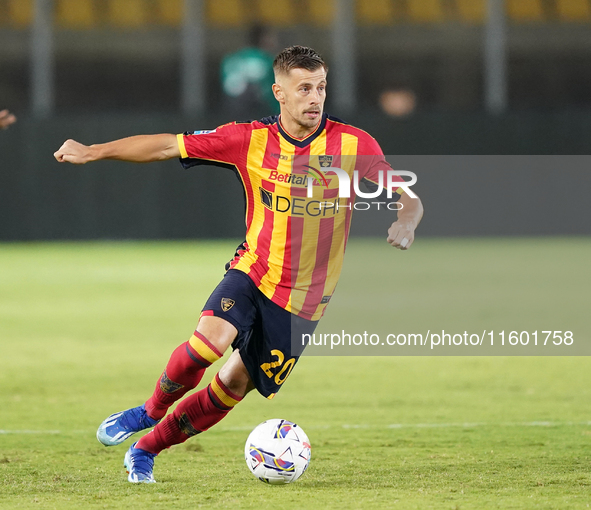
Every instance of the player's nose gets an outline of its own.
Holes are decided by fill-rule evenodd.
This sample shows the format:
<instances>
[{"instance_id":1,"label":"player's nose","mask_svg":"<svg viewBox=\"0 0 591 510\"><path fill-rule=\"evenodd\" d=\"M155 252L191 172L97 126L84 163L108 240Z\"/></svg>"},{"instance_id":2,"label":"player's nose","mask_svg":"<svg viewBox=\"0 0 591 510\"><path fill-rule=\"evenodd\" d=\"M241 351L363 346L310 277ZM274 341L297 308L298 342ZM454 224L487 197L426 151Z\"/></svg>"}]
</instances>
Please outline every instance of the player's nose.
<instances>
[{"instance_id":1,"label":"player's nose","mask_svg":"<svg viewBox=\"0 0 591 510\"><path fill-rule=\"evenodd\" d=\"M319 104L320 102L320 94L318 90L316 89L315 88L309 96L310 104L315 105Z\"/></svg>"}]
</instances>

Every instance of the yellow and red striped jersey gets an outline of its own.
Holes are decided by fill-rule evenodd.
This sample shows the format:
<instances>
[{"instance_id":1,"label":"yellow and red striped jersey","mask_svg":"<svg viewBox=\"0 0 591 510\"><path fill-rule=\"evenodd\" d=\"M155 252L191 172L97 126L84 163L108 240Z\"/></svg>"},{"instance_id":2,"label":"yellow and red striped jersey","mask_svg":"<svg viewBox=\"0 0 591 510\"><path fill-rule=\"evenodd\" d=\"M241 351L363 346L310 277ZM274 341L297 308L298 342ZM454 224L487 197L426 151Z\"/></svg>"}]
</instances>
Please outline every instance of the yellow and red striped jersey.
<instances>
[{"instance_id":1,"label":"yellow and red striped jersey","mask_svg":"<svg viewBox=\"0 0 591 510\"><path fill-rule=\"evenodd\" d=\"M230 266L247 274L263 294L281 307L308 320L319 320L335 288L341 271L355 197L353 190L353 171L357 169L360 178L375 184L379 183L378 172L391 170L377 142L367 133L324 113L316 130L303 139L292 138L283 128L278 116L245 123L232 122L213 130L181 134L177 137L183 165L187 168L199 164L217 164L236 169L244 187L246 199L246 241ZM351 183L350 198L339 197L339 180L328 172L332 166L346 171ZM308 179L314 175L319 183L313 187L313 196L308 197ZM392 196L396 201L402 192L400 188Z\"/></svg>"}]
</instances>

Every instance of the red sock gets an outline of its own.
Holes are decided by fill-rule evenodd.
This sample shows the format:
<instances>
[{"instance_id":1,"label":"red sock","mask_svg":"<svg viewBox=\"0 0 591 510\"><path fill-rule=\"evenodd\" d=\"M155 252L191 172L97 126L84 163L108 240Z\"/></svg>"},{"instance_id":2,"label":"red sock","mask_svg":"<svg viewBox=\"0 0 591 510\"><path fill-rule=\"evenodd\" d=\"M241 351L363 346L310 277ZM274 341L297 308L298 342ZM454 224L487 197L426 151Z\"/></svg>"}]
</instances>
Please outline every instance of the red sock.
<instances>
[{"instance_id":1,"label":"red sock","mask_svg":"<svg viewBox=\"0 0 591 510\"><path fill-rule=\"evenodd\" d=\"M167 411L172 404L198 385L207 367L220 358L222 353L202 335L196 331L190 340L182 344L173 352L164 372L158 381L152 397L146 402L145 406L148 416L154 419L160 419L165 416Z\"/></svg>"},{"instance_id":2,"label":"red sock","mask_svg":"<svg viewBox=\"0 0 591 510\"><path fill-rule=\"evenodd\" d=\"M242 398L231 392L221 381L217 374L210 385L185 399L178 405L172 414L168 416L148 434L140 439L136 447L156 454L172 445L182 443L190 437L198 434L208 429L223 419L228 413Z\"/></svg>"}]
</instances>

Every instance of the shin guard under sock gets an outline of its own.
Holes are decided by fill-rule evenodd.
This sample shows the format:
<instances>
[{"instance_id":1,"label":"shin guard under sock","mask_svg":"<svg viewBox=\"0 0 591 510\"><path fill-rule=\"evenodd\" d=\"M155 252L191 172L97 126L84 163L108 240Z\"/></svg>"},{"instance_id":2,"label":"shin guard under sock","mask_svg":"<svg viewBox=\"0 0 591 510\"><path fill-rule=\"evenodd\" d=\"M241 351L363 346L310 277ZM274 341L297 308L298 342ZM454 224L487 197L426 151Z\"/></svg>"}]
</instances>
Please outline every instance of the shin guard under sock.
<instances>
[{"instance_id":1,"label":"shin guard under sock","mask_svg":"<svg viewBox=\"0 0 591 510\"><path fill-rule=\"evenodd\" d=\"M172 414L168 416L148 434L140 439L136 447L149 452L157 454L164 449L176 444L182 443L190 437L198 434L208 429L223 419L228 413L242 398L234 394L222 383L217 374L210 385L185 399L178 405Z\"/></svg>"},{"instance_id":2,"label":"shin guard under sock","mask_svg":"<svg viewBox=\"0 0 591 510\"><path fill-rule=\"evenodd\" d=\"M190 340L182 344L173 352L165 370L157 382L153 395L145 404L147 415L154 419L160 419L164 417L169 407L189 391L197 386L202 378L206 368L221 357L222 353L201 334L196 331Z\"/></svg>"}]
</instances>

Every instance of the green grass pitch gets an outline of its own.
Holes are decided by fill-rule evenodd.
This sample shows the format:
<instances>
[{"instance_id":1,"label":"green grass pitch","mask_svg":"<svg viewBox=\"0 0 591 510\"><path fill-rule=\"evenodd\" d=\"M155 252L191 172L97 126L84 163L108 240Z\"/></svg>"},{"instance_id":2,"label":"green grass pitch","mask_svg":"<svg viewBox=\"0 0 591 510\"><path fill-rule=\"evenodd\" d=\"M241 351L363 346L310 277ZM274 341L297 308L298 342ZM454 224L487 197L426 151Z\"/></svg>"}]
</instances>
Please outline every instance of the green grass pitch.
<instances>
[{"instance_id":1,"label":"green grass pitch","mask_svg":"<svg viewBox=\"0 0 591 510\"><path fill-rule=\"evenodd\" d=\"M0 244L0 508L79 509L157 508L176 509L211 508L354 509L378 508L455 509L588 508L591 503L591 372L588 357L502 356L304 356L273 402L253 393L212 430L162 453L155 462L156 485L129 485L121 462L128 444L106 449L95 440L96 427L108 414L142 403L149 395L171 351L190 336L205 299L221 277L223 266L237 242ZM419 239L408 253L391 249L383 240L352 240L341 282L318 331L331 332L344 324L366 330L388 312L387 324L397 331L454 330L572 330L578 345L591 341L588 319L591 240L586 238L492 239ZM312 460L308 472L292 486L266 486L251 476L243 459L244 442L250 430L264 419L284 417L301 425L312 440ZM216 372L211 368L203 381L206 385Z\"/></svg>"}]
</instances>

